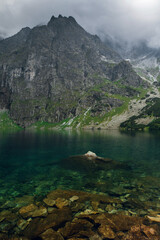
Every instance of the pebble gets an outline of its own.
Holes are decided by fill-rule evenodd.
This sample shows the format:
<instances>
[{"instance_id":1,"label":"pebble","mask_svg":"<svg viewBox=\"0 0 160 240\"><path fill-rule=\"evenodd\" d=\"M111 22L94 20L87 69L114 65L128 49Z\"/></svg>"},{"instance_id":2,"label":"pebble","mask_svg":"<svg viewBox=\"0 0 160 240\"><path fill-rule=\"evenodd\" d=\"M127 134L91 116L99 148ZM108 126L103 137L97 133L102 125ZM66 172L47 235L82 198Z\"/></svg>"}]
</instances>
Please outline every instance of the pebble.
<instances>
[{"instance_id":1,"label":"pebble","mask_svg":"<svg viewBox=\"0 0 160 240\"><path fill-rule=\"evenodd\" d=\"M78 196L74 196L69 199L71 202L77 201L79 198Z\"/></svg>"},{"instance_id":2,"label":"pebble","mask_svg":"<svg viewBox=\"0 0 160 240\"><path fill-rule=\"evenodd\" d=\"M52 207L52 206L56 205L56 201L52 199L48 198L44 198L46 199L43 199L43 202L47 205Z\"/></svg>"}]
</instances>

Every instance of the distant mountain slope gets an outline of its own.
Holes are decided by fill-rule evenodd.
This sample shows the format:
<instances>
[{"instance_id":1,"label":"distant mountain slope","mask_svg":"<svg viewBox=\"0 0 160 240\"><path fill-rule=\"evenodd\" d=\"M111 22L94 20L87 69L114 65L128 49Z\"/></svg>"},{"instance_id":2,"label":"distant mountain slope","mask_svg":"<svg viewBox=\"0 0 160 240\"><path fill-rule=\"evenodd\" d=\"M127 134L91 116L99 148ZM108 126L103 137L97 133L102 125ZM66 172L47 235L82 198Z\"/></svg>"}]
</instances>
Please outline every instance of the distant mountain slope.
<instances>
[{"instance_id":1,"label":"distant mountain slope","mask_svg":"<svg viewBox=\"0 0 160 240\"><path fill-rule=\"evenodd\" d=\"M2 54L10 54L14 51L19 48L25 43L27 38L30 31L30 29L28 26L27 28L23 28L18 34L16 34L13 36L5 39L0 42L0 54L2 57Z\"/></svg>"},{"instance_id":2,"label":"distant mountain slope","mask_svg":"<svg viewBox=\"0 0 160 240\"><path fill-rule=\"evenodd\" d=\"M26 27L12 37L0 41L0 108L5 108L9 109L10 115L15 122L22 126L27 126L37 121L58 122L84 114L84 112L89 111L92 117L99 115L103 116L113 108L123 105L123 100L112 95L119 94L125 96L133 96L139 94L135 88L142 87L147 87L147 84L138 76L129 63L123 60L120 55L109 47L103 44L99 38L88 33L77 23L73 17L66 18L60 15L58 18L52 17L48 24L43 26L39 26L32 29Z\"/></svg>"},{"instance_id":3,"label":"distant mountain slope","mask_svg":"<svg viewBox=\"0 0 160 240\"><path fill-rule=\"evenodd\" d=\"M128 43L121 40L112 39L111 37L107 36L106 35L105 43L106 45L111 47L122 56L122 58L129 60L132 65L136 71L140 76L145 78L152 82L152 83L157 81L160 82L160 48L153 48L149 47L146 41L140 41L134 44L128 44Z\"/></svg>"}]
</instances>

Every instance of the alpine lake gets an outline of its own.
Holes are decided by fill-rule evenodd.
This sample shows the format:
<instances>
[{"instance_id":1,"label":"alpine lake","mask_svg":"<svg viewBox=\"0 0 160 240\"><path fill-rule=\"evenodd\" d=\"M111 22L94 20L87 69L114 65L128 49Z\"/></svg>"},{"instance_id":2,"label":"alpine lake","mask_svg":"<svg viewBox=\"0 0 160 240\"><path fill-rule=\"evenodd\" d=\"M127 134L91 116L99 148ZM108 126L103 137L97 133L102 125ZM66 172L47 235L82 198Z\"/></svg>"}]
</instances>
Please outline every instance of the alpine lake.
<instances>
[{"instance_id":1,"label":"alpine lake","mask_svg":"<svg viewBox=\"0 0 160 240\"><path fill-rule=\"evenodd\" d=\"M9 239L10 236L19 234L23 238L14 238L18 239L47 239L53 239L42 236L37 238L41 234L41 230L35 235L35 229L26 230L35 217L42 220L47 214L44 209L50 213L64 208L64 213L68 207L80 199L80 205L73 211L75 216L83 212L91 216L95 214L109 214L114 215L121 214L127 217L134 217L148 219L147 217L158 219L154 224L159 224L160 218L160 132L122 132L114 130L91 130L75 131L71 130L35 131L29 131L7 132L1 132L0 135L0 228L0 239ZM78 155L82 155L91 150L99 156L111 159L111 161L105 163L101 161L96 162L91 160L86 161L79 159ZM131 238L123 238L114 231L115 237L109 238L102 237L104 233L100 229L96 239L133 239ZM83 236L75 237L65 236L61 230L61 237L56 239L83 239ZM49 228L53 235L53 231L57 231L58 227L50 226L48 228L42 227L44 233ZM146 232L145 238L136 238L139 239L159 239L158 234L149 238ZM41 214L34 215L34 206L36 211L41 209ZM84 239L93 239L89 236L85 236ZM32 210L27 210L26 206L30 206ZM53 199L48 199L50 195Z\"/></svg>"}]
</instances>

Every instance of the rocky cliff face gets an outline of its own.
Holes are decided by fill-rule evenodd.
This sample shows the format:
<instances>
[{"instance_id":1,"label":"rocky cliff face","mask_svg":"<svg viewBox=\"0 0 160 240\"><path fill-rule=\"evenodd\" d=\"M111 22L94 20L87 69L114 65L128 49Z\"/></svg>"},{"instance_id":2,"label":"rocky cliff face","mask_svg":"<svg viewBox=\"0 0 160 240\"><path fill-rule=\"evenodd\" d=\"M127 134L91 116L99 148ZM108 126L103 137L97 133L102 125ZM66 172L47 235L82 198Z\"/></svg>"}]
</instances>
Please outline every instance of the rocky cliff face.
<instances>
[{"instance_id":1,"label":"rocky cliff face","mask_svg":"<svg viewBox=\"0 0 160 240\"><path fill-rule=\"evenodd\" d=\"M157 48L149 47L146 41L141 41L137 42L134 44L128 44L128 43L121 40L117 40L113 39L108 36L106 36L106 38L104 42L106 45L111 47L123 57L121 58L127 59L132 65L135 70L141 77L145 78L152 83L160 85L160 57L160 48Z\"/></svg>"},{"instance_id":2,"label":"rocky cliff face","mask_svg":"<svg viewBox=\"0 0 160 240\"><path fill-rule=\"evenodd\" d=\"M60 16L58 18L52 17L48 24L43 26L39 26L32 29L28 28L23 29L13 37L0 41L0 108L4 108L9 109L11 118L17 123L22 126L27 126L37 121L58 122L67 118L74 117L89 109L93 115L103 114L115 107L122 105L123 101L106 95L110 92L124 95L131 94L131 91L128 92L128 88L118 88L115 82L119 81L122 85L135 87L146 86L142 79L134 72L130 64L122 60L119 54L103 44L99 38L88 33L71 17L68 18ZM107 92L98 90L104 86Z\"/></svg>"}]
</instances>

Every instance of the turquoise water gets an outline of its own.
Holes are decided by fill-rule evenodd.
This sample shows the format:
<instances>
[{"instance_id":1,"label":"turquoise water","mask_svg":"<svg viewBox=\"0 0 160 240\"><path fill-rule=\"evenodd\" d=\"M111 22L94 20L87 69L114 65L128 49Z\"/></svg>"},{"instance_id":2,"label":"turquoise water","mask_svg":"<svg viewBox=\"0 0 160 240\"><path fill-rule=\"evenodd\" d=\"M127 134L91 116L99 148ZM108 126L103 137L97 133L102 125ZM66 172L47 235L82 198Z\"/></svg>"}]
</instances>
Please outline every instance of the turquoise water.
<instances>
[{"instance_id":1,"label":"turquoise water","mask_svg":"<svg viewBox=\"0 0 160 240\"><path fill-rule=\"evenodd\" d=\"M160 199L160 133L141 133L131 134L121 133L117 131L68 131L32 132L23 131L16 133L0 133L0 202L1 204L16 197L20 197L24 195L32 195L37 196L44 195L48 192L57 188L66 189L73 189L99 193L104 193L116 197L121 197L129 196L133 198L137 198L141 201L152 201L156 205ZM83 154L90 150L98 154L96 155L113 159L117 163L123 163L116 166L109 165L106 167L100 164L96 165L89 163L74 162L67 158L70 156Z\"/></svg>"}]
</instances>

